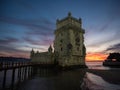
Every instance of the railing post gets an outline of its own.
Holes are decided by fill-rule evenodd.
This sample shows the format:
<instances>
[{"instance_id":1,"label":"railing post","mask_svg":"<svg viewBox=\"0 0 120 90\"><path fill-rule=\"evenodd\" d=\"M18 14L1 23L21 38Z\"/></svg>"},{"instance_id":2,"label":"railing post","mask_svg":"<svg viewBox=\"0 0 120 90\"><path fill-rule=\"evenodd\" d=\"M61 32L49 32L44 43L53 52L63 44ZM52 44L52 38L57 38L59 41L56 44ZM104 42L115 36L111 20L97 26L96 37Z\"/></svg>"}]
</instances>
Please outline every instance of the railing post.
<instances>
[{"instance_id":1,"label":"railing post","mask_svg":"<svg viewBox=\"0 0 120 90\"><path fill-rule=\"evenodd\" d=\"M31 76L31 66L29 66L28 69L28 78L32 77Z\"/></svg>"},{"instance_id":2,"label":"railing post","mask_svg":"<svg viewBox=\"0 0 120 90\"><path fill-rule=\"evenodd\" d=\"M3 67L3 62L0 62L0 69L4 68Z\"/></svg>"},{"instance_id":3,"label":"railing post","mask_svg":"<svg viewBox=\"0 0 120 90\"><path fill-rule=\"evenodd\" d=\"M7 70L5 68L4 72L3 83L2 87L3 89L4 90L6 85L6 74Z\"/></svg>"},{"instance_id":4,"label":"railing post","mask_svg":"<svg viewBox=\"0 0 120 90\"><path fill-rule=\"evenodd\" d=\"M12 67L14 67L14 62L12 62Z\"/></svg>"},{"instance_id":5,"label":"railing post","mask_svg":"<svg viewBox=\"0 0 120 90\"><path fill-rule=\"evenodd\" d=\"M15 89L14 88L15 75L15 68L13 68L12 75L11 88L11 90Z\"/></svg>"},{"instance_id":6,"label":"railing post","mask_svg":"<svg viewBox=\"0 0 120 90\"><path fill-rule=\"evenodd\" d=\"M24 81L26 79L27 67L25 65L24 70Z\"/></svg>"},{"instance_id":7,"label":"railing post","mask_svg":"<svg viewBox=\"0 0 120 90\"><path fill-rule=\"evenodd\" d=\"M22 71L22 81L24 81L24 71L25 71L23 66Z\"/></svg>"},{"instance_id":8,"label":"railing post","mask_svg":"<svg viewBox=\"0 0 120 90\"><path fill-rule=\"evenodd\" d=\"M18 78L18 82L21 82L21 67L19 67L18 71L19 69L18 73L19 71Z\"/></svg>"}]
</instances>

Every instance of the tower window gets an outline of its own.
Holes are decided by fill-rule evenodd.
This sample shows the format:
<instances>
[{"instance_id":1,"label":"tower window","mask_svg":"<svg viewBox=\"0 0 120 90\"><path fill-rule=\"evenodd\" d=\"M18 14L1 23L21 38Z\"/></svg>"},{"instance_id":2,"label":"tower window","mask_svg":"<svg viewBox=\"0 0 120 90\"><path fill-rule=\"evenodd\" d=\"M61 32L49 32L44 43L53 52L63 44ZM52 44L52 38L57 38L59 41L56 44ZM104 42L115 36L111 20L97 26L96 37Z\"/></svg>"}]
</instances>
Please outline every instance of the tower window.
<instances>
[{"instance_id":1,"label":"tower window","mask_svg":"<svg viewBox=\"0 0 120 90\"><path fill-rule=\"evenodd\" d=\"M78 36L75 40L76 45L80 45L80 38Z\"/></svg>"},{"instance_id":2,"label":"tower window","mask_svg":"<svg viewBox=\"0 0 120 90\"><path fill-rule=\"evenodd\" d=\"M75 36L79 36L79 32L77 32L76 31Z\"/></svg>"},{"instance_id":3,"label":"tower window","mask_svg":"<svg viewBox=\"0 0 120 90\"><path fill-rule=\"evenodd\" d=\"M62 46L61 48L61 52L63 50Z\"/></svg>"},{"instance_id":4,"label":"tower window","mask_svg":"<svg viewBox=\"0 0 120 90\"><path fill-rule=\"evenodd\" d=\"M79 47L77 47L77 51L79 51Z\"/></svg>"},{"instance_id":5,"label":"tower window","mask_svg":"<svg viewBox=\"0 0 120 90\"><path fill-rule=\"evenodd\" d=\"M63 44L60 44L60 48L62 45Z\"/></svg>"},{"instance_id":6,"label":"tower window","mask_svg":"<svg viewBox=\"0 0 120 90\"><path fill-rule=\"evenodd\" d=\"M80 40L78 36L75 40L76 42L80 42Z\"/></svg>"},{"instance_id":7,"label":"tower window","mask_svg":"<svg viewBox=\"0 0 120 90\"><path fill-rule=\"evenodd\" d=\"M62 36L63 36L62 32L61 35Z\"/></svg>"},{"instance_id":8,"label":"tower window","mask_svg":"<svg viewBox=\"0 0 120 90\"><path fill-rule=\"evenodd\" d=\"M62 43L63 41L61 38L60 42Z\"/></svg>"}]
</instances>

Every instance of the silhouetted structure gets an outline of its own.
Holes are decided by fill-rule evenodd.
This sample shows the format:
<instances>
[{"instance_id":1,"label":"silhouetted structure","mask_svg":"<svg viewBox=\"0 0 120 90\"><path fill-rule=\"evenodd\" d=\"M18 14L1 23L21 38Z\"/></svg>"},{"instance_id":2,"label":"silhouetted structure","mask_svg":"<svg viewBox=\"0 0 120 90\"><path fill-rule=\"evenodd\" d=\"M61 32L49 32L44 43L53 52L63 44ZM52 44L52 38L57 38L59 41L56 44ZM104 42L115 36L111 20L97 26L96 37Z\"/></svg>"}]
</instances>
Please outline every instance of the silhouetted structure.
<instances>
[{"instance_id":1,"label":"silhouetted structure","mask_svg":"<svg viewBox=\"0 0 120 90\"><path fill-rule=\"evenodd\" d=\"M103 65L108 66L120 67L120 53L110 53L106 60L103 62Z\"/></svg>"},{"instance_id":2,"label":"silhouetted structure","mask_svg":"<svg viewBox=\"0 0 120 90\"><path fill-rule=\"evenodd\" d=\"M115 61L119 61L120 63L120 53L110 53L108 57L107 56L107 60L113 60L114 58Z\"/></svg>"},{"instance_id":3,"label":"silhouetted structure","mask_svg":"<svg viewBox=\"0 0 120 90\"><path fill-rule=\"evenodd\" d=\"M106 61L116 61L120 62L120 53L110 53L109 56L108 56Z\"/></svg>"}]
</instances>

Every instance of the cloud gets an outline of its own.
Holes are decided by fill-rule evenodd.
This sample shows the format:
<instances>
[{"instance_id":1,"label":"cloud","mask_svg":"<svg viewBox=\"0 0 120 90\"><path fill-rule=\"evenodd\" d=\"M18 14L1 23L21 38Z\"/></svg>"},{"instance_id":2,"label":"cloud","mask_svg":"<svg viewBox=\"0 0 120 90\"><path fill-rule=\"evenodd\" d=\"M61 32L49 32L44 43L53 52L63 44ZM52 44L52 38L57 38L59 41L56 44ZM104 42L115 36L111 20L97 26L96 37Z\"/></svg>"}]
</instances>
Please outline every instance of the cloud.
<instances>
[{"instance_id":1,"label":"cloud","mask_svg":"<svg viewBox=\"0 0 120 90\"><path fill-rule=\"evenodd\" d=\"M24 39L24 41L32 45L40 45L38 46L42 45L46 45L45 46L53 43L53 40L51 38L47 38L47 36L45 39L45 37L41 39L42 38L38 39L35 39L26 37L22 38Z\"/></svg>"},{"instance_id":2,"label":"cloud","mask_svg":"<svg viewBox=\"0 0 120 90\"><path fill-rule=\"evenodd\" d=\"M107 48L105 51L110 52L120 52L120 43L113 45Z\"/></svg>"},{"instance_id":3,"label":"cloud","mask_svg":"<svg viewBox=\"0 0 120 90\"><path fill-rule=\"evenodd\" d=\"M12 46L8 45L0 45L0 50L6 52L10 52L8 53L13 52L17 52L19 51Z\"/></svg>"},{"instance_id":4,"label":"cloud","mask_svg":"<svg viewBox=\"0 0 120 90\"><path fill-rule=\"evenodd\" d=\"M28 29L24 29L22 30L26 30L26 35L31 35L31 36L35 35L44 36L48 36L53 35L54 30L54 26L55 24L51 21L45 18L36 19L32 20L34 19L29 20L17 19L18 18L6 17L0 17L0 22L9 23L10 24L23 26Z\"/></svg>"},{"instance_id":5,"label":"cloud","mask_svg":"<svg viewBox=\"0 0 120 90\"><path fill-rule=\"evenodd\" d=\"M0 51L0 56L9 57L19 57L26 58L30 58L30 54L29 54L25 52L9 52L11 53L2 51L1 53Z\"/></svg>"},{"instance_id":6,"label":"cloud","mask_svg":"<svg viewBox=\"0 0 120 90\"><path fill-rule=\"evenodd\" d=\"M19 40L15 38L11 37L5 37L4 39L0 39L0 45L5 45L8 44L6 45L19 42Z\"/></svg>"},{"instance_id":7,"label":"cloud","mask_svg":"<svg viewBox=\"0 0 120 90\"><path fill-rule=\"evenodd\" d=\"M15 33L17 32L12 29L0 29L0 34L3 34L12 33L10 32Z\"/></svg>"},{"instance_id":8,"label":"cloud","mask_svg":"<svg viewBox=\"0 0 120 90\"><path fill-rule=\"evenodd\" d=\"M44 18L36 19L32 20L31 18L31 20L27 20L21 19L10 17L0 16L0 22L8 23L11 24L20 25L28 27L32 27L45 30L51 30L51 28L49 27L53 26L53 22L51 22L51 21Z\"/></svg>"},{"instance_id":9,"label":"cloud","mask_svg":"<svg viewBox=\"0 0 120 90\"><path fill-rule=\"evenodd\" d=\"M42 26L41 28L31 27L29 27L29 31L26 33L29 35L38 35L45 36L49 36L53 35L53 30L55 30L47 27Z\"/></svg>"},{"instance_id":10,"label":"cloud","mask_svg":"<svg viewBox=\"0 0 120 90\"><path fill-rule=\"evenodd\" d=\"M35 45L40 45L40 41L36 40L31 39L33 38L24 37L24 39L23 37L24 41L30 44Z\"/></svg>"},{"instance_id":11,"label":"cloud","mask_svg":"<svg viewBox=\"0 0 120 90\"><path fill-rule=\"evenodd\" d=\"M30 54L29 50L32 48L33 48L40 51L46 51L49 46L49 44L52 44L53 40L53 36L52 38L53 32L53 24L50 20L43 18L31 20L25 20L16 18L8 17L0 17L0 22L7 23L9 24L22 26L28 29L24 29L21 31L25 33L24 34L21 38L18 37L16 38L5 36L1 36L0 41L0 51L1 49L0 53L1 57L3 54L3 56L7 55L10 56L14 55L13 56L17 55L15 56L21 56L23 55L25 57L29 57L29 52ZM10 30L3 31L5 30L2 30L2 33L8 33L10 32L6 32ZM27 47L26 47L24 43L26 43L31 46ZM15 32L18 33L18 31ZM20 39L16 39L18 38Z\"/></svg>"},{"instance_id":12,"label":"cloud","mask_svg":"<svg viewBox=\"0 0 120 90\"><path fill-rule=\"evenodd\" d=\"M111 25L113 21L114 20L111 20L101 26L98 30L98 31L103 32L107 30L108 30L108 29Z\"/></svg>"},{"instance_id":13,"label":"cloud","mask_svg":"<svg viewBox=\"0 0 120 90\"><path fill-rule=\"evenodd\" d=\"M45 46L41 46L41 47L37 45L24 45L23 47L19 47L18 49L23 50L29 49L27 50L30 51L33 49L36 50L46 51L46 47Z\"/></svg>"},{"instance_id":14,"label":"cloud","mask_svg":"<svg viewBox=\"0 0 120 90\"><path fill-rule=\"evenodd\" d=\"M112 2L110 12L111 17L118 19L119 19L120 13L120 1L118 0L112 0Z\"/></svg>"},{"instance_id":15,"label":"cloud","mask_svg":"<svg viewBox=\"0 0 120 90\"><path fill-rule=\"evenodd\" d=\"M26 50L21 50L16 47L20 47L15 44L21 43L21 41L19 39L11 37L3 37L5 38L1 38L0 41L0 56L10 56L21 57L25 57L29 58L29 54L30 52Z\"/></svg>"},{"instance_id":16,"label":"cloud","mask_svg":"<svg viewBox=\"0 0 120 90\"><path fill-rule=\"evenodd\" d=\"M17 0L14 0L14 2L28 10L32 10L32 11L36 9L32 6L33 5L29 3L21 0L15 1Z\"/></svg>"},{"instance_id":17,"label":"cloud","mask_svg":"<svg viewBox=\"0 0 120 90\"><path fill-rule=\"evenodd\" d=\"M18 57L22 57L29 58L29 53L31 52L22 50L16 48L15 46L9 45L0 45L0 56L9 56Z\"/></svg>"}]
</instances>

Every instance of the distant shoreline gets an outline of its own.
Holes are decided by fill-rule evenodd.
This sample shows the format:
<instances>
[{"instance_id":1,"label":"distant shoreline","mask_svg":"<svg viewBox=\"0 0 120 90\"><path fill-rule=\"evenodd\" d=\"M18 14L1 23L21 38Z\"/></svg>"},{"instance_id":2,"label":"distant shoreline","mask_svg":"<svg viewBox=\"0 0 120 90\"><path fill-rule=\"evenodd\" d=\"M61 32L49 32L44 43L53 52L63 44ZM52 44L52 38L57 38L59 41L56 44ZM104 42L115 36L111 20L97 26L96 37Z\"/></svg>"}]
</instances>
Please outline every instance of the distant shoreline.
<instances>
[{"instance_id":1,"label":"distant shoreline","mask_svg":"<svg viewBox=\"0 0 120 90\"><path fill-rule=\"evenodd\" d=\"M113 67L120 68L120 62L114 61L104 61L103 64L103 66Z\"/></svg>"},{"instance_id":2,"label":"distant shoreline","mask_svg":"<svg viewBox=\"0 0 120 90\"><path fill-rule=\"evenodd\" d=\"M101 60L97 60L95 61L84 61L87 62L104 62L104 60L102 61L103 60L99 61Z\"/></svg>"}]
</instances>

